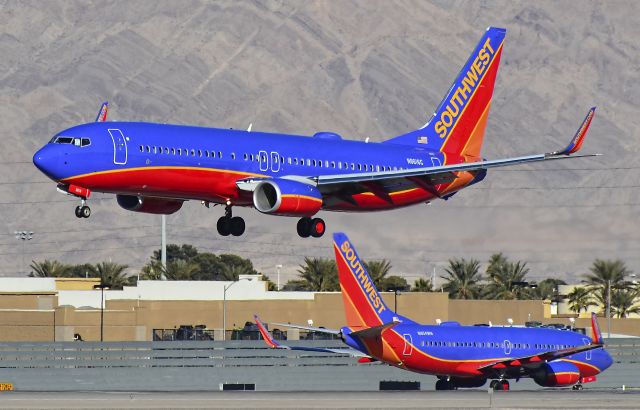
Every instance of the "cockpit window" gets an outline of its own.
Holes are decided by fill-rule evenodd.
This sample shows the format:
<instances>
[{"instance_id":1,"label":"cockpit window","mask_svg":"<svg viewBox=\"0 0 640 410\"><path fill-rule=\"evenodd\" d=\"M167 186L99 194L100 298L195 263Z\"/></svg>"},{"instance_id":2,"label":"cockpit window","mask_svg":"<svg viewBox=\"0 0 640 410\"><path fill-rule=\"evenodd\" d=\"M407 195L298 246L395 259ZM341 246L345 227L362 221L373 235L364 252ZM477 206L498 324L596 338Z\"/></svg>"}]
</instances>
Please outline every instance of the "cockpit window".
<instances>
[{"instance_id":1,"label":"cockpit window","mask_svg":"<svg viewBox=\"0 0 640 410\"><path fill-rule=\"evenodd\" d=\"M89 138L79 138L60 136L56 136L51 139L49 143L60 144L71 144L80 147L84 147L90 145L91 143Z\"/></svg>"}]
</instances>

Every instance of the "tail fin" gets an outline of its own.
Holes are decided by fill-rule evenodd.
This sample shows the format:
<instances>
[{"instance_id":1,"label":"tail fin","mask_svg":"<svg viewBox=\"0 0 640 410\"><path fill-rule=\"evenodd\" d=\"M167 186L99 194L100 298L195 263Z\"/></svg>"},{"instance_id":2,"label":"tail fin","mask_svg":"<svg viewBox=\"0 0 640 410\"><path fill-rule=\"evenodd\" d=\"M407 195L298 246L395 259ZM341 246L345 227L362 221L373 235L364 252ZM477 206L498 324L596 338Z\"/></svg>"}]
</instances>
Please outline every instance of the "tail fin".
<instances>
[{"instance_id":1,"label":"tail fin","mask_svg":"<svg viewBox=\"0 0 640 410\"><path fill-rule=\"evenodd\" d=\"M352 245L344 233L334 233L334 247L338 272L348 327L355 331L382 325L399 320L406 323L414 323L410 320L398 315L387 307Z\"/></svg>"},{"instance_id":2,"label":"tail fin","mask_svg":"<svg viewBox=\"0 0 640 410\"><path fill-rule=\"evenodd\" d=\"M95 122L105 122L107 117L108 109L108 102L105 101L101 106L99 111L95 120Z\"/></svg>"},{"instance_id":3,"label":"tail fin","mask_svg":"<svg viewBox=\"0 0 640 410\"><path fill-rule=\"evenodd\" d=\"M384 142L408 145L417 145L435 151L479 157L483 140L490 105L504 40L506 33L506 29L489 27L458 75L448 92L429 121L422 128Z\"/></svg>"}]
</instances>

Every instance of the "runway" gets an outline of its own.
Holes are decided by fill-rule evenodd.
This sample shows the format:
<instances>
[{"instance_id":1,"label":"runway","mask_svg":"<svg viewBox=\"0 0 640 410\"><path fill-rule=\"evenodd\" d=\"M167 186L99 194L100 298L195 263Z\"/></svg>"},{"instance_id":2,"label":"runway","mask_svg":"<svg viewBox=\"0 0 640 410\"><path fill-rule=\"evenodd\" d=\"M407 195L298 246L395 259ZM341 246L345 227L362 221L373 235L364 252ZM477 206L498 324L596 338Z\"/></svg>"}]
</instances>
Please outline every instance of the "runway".
<instances>
[{"instance_id":1,"label":"runway","mask_svg":"<svg viewBox=\"0 0 640 410\"><path fill-rule=\"evenodd\" d=\"M566 409L577 408L582 409L637 408L640 401L640 390L589 390L577 391L559 390L495 392L493 395L481 390L440 392L425 391L403 392L203 392L157 393L132 392L128 393L68 392L59 393L27 392L0 392L0 408L45 409L104 409L108 408L155 409L215 408L226 409L326 409L397 409L430 408L481 408L522 409L559 408Z\"/></svg>"}]
</instances>

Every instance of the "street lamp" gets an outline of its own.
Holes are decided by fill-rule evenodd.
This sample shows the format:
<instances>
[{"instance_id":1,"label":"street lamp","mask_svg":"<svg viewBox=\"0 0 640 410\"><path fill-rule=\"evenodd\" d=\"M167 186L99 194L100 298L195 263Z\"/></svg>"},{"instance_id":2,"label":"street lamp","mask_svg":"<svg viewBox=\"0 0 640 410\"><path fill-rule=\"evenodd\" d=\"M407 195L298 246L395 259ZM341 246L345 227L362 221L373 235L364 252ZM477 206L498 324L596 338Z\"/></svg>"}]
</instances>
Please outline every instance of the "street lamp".
<instances>
[{"instance_id":1,"label":"street lamp","mask_svg":"<svg viewBox=\"0 0 640 410\"><path fill-rule=\"evenodd\" d=\"M34 232L30 231L14 231L14 235L17 240L21 240L22 242L22 249L21 256L22 262L21 266L24 266L24 264L25 242L31 240L33 237Z\"/></svg>"},{"instance_id":2,"label":"street lamp","mask_svg":"<svg viewBox=\"0 0 640 410\"><path fill-rule=\"evenodd\" d=\"M282 269L283 265L281 264L277 264L275 267L277 271L277 291L280 291L280 270Z\"/></svg>"},{"instance_id":3,"label":"street lamp","mask_svg":"<svg viewBox=\"0 0 640 410\"><path fill-rule=\"evenodd\" d=\"M607 282L607 303L606 310L607 320L608 334L608 338L611 338L611 286L611 282L610 278Z\"/></svg>"},{"instance_id":4,"label":"street lamp","mask_svg":"<svg viewBox=\"0 0 640 410\"><path fill-rule=\"evenodd\" d=\"M96 289L100 289L101 291L101 304L100 309L101 307L100 320L100 341L103 342L104 318L104 291L105 289L109 290L109 287L105 285L103 281L103 277L101 276L100 284L98 285L94 285L93 288Z\"/></svg>"},{"instance_id":5,"label":"street lamp","mask_svg":"<svg viewBox=\"0 0 640 410\"><path fill-rule=\"evenodd\" d=\"M227 290L233 286L235 284L241 281L242 280L247 280L247 278L242 278L237 281L233 281L233 282L223 287L223 337L223 341L227 340L226 339L226 296Z\"/></svg>"}]
</instances>

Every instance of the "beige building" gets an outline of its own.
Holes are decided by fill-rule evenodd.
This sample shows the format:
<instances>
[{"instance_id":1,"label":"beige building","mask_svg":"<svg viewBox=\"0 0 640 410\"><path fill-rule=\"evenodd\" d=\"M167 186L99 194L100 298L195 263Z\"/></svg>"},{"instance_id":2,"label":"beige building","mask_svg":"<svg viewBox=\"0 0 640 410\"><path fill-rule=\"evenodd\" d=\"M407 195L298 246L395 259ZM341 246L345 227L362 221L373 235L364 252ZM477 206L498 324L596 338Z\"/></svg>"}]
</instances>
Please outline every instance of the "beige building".
<instances>
[{"instance_id":1,"label":"beige building","mask_svg":"<svg viewBox=\"0 0 640 410\"><path fill-rule=\"evenodd\" d=\"M101 314L103 319L103 337L105 341L151 341L154 329L174 329L184 325L201 325L216 332L216 339L220 338L226 309L226 330L241 327L257 313L265 322L287 322L305 324L312 319L314 326L338 328L344 325L342 298L339 292L281 292L267 291L266 284L257 276L247 276L236 282L208 281L140 281L136 287L126 287L122 290L105 290L103 295L93 288L99 282L95 279L11 278L0 278L0 341L71 341L77 333L86 341L100 340ZM516 326L528 321L569 324L569 315L551 315L550 301L518 301L450 300L446 293L402 293L396 296L391 292L382 294L389 307L397 306L397 311L422 323L434 324L438 321L457 321L463 324L490 323L494 325L507 325L510 318ZM612 333L640 336L640 319L613 319ZM590 327L589 320L580 318L575 321L577 327ZM601 328L606 331L606 323L601 320Z\"/></svg>"}]
</instances>

